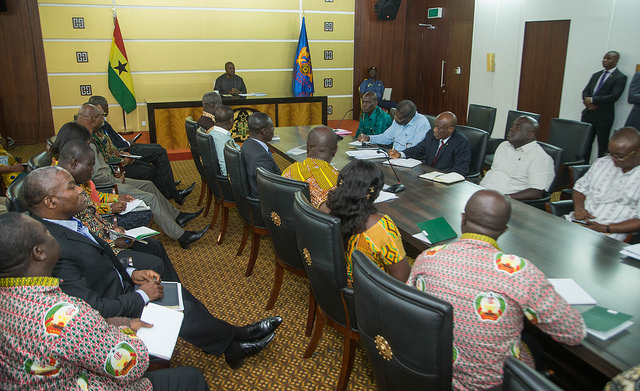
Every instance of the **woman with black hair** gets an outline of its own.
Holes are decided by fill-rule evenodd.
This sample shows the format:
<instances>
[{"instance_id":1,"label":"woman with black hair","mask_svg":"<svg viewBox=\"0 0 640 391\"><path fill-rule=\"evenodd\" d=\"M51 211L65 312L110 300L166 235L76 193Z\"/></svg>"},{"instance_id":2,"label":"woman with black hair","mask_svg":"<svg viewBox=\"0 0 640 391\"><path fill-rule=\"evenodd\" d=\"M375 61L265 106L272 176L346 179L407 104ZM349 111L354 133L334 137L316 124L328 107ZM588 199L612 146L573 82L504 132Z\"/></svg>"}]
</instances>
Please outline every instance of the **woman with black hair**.
<instances>
[{"instance_id":1,"label":"woman with black hair","mask_svg":"<svg viewBox=\"0 0 640 391\"><path fill-rule=\"evenodd\" d=\"M410 268L402 242L399 230L389 216L378 213L374 204L384 184L384 177L382 171L375 164L365 160L354 160L343 168L339 174L337 187L329 193L326 205L330 210L330 214L340 218L342 223L342 233L345 246L348 279L352 282L352 251L358 250L367 256L381 268L400 281L405 282L409 276Z\"/></svg>"}]
</instances>

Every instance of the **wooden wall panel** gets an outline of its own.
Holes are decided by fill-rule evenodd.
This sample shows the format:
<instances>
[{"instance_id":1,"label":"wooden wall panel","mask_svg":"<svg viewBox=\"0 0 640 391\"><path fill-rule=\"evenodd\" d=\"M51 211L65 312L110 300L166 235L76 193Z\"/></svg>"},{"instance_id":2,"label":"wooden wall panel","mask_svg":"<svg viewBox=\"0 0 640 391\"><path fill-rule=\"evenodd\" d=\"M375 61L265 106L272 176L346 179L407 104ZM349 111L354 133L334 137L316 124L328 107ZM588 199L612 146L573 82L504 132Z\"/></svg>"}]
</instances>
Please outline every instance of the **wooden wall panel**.
<instances>
[{"instance_id":1,"label":"wooden wall panel","mask_svg":"<svg viewBox=\"0 0 640 391\"><path fill-rule=\"evenodd\" d=\"M9 2L7 11L0 14L0 58L2 58L2 72L0 72L0 132L5 136L11 137L19 144L31 144L43 141L54 134L54 128L40 24L37 1L33 0Z\"/></svg>"}]
</instances>

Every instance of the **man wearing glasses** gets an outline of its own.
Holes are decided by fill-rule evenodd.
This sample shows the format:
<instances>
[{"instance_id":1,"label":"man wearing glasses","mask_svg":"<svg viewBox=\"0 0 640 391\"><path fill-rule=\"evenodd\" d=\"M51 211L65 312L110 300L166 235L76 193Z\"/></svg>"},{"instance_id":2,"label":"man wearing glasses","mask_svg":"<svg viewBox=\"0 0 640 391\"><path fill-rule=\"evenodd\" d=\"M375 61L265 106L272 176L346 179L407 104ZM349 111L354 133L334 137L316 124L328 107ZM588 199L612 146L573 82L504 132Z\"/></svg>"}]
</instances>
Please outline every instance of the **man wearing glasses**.
<instances>
[{"instance_id":1,"label":"man wearing glasses","mask_svg":"<svg viewBox=\"0 0 640 391\"><path fill-rule=\"evenodd\" d=\"M427 133L431 128L429 122L426 117L417 113L416 105L411 100L404 100L399 102L395 114L395 120L387 130L383 134L368 136L360 133L358 140L362 142L369 142L381 145L387 145L392 144L392 148L399 152L401 152L410 147L419 144L425 137Z\"/></svg>"},{"instance_id":2,"label":"man wearing glasses","mask_svg":"<svg viewBox=\"0 0 640 391\"><path fill-rule=\"evenodd\" d=\"M576 182L573 193L574 209L574 219L586 221L586 226L596 231L608 234L613 238L623 240L631 233L640 231L640 169L636 167L640 166L640 132L634 128L628 127L621 129L612 136L609 142L609 154L595 161L587 173Z\"/></svg>"}]
</instances>

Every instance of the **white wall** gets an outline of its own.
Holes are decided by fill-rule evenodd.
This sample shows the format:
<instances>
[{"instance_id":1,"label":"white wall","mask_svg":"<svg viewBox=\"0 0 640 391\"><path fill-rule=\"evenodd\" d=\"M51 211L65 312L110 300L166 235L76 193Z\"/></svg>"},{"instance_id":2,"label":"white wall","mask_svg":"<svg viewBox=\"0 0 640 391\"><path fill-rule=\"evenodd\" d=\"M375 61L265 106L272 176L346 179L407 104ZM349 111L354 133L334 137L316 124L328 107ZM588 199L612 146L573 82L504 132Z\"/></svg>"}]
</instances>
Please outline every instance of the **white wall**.
<instances>
[{"instance_id":1,"label":"white wall","mask_svg":"<svg viewBox=\"0 0 640 391\"><path fill-rule=\"evenodd\" d=\"M601 59L608 50L617 50L622 54L617 68L628 76L628 84L635 71L636 64L640 64L640 0L476 0L470 77L469 102L497 107L498 111L493 137L503 135L508 110L517 108L517 102L525 21L571 20L560 111L560 117L579 120L582 109L581 93L591 74L601 69ZM623 125L632 106L626 102L628 85L616 106L616 117L613 128L617 129ZM486 53L495 53L496 63L495 72L486 72ZM549 67L554 66L554 58L548 58Z\"/></svg>"}]
</instances>

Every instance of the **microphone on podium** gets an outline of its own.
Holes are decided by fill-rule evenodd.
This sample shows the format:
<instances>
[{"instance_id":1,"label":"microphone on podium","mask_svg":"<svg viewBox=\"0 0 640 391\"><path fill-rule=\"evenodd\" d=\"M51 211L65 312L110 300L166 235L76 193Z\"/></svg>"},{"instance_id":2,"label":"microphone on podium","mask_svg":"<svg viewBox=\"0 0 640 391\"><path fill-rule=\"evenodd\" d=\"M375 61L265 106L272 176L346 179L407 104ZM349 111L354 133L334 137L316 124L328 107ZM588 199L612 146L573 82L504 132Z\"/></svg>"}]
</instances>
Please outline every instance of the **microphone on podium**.
<instances>
[{"instance_id":1,"label":"microphone on podium","mask_svg":"<svg viewBox=\"0 0 640 391\"><path fill-rule=\"evenodd\" d=\"M353 107L352 109L347 110L338 124L334 130L334 133L338 131L339 127L346 117L346 116L348 113L353 111ZM342 140L343 138L342 136L338 135L337 136L338 140Z\"/></svg>"},{"instance_id":2,"label":"microphone on podium","mask_svg":"<svg viewBox=\"0 0 640 391\"><path fill-rule=\"evenodd\" d=\"M402 184L396 172L392 163L391 162L389 154L383 149L379 148L376 153L382 154L386 157L389 164L398 182L398 183L390 186L386 189L383 190L392 193L397 193L401 192L405 190L405 185Z\"/></svg>"}]
</instances>

